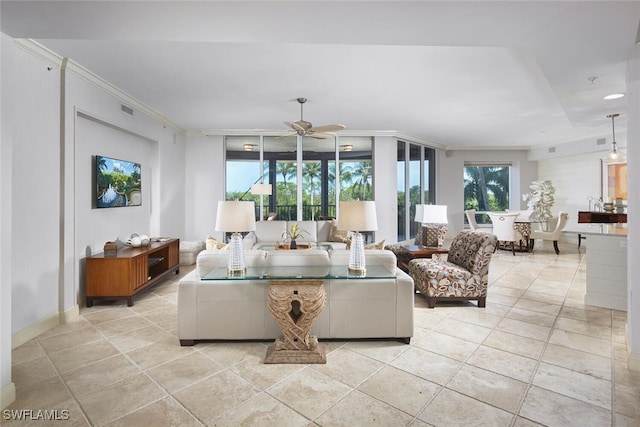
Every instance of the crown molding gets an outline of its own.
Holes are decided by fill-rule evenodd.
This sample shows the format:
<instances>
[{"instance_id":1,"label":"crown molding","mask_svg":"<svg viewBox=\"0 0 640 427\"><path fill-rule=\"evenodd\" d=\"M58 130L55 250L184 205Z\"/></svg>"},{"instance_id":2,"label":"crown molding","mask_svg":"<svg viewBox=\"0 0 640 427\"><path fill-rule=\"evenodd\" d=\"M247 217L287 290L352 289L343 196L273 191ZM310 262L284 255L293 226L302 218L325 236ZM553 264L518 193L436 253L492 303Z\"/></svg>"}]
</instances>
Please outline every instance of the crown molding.
<instances>
[{"instance_id":1,"label":"crown molding","mask_svg":"<svg viewBox=\"0 0 640 427\"><path fill-rule=\"evenodd\" d=\"M174 123L168 118L115 86L71 59L69 57L65 70L86 82L94 86L112 96L128 106L167 126L172 128L183 134L187 135L187 130ZM36 57L61 69L62 65L63 57L50 50L34 40L30 39L14 39L13 41L15 46L35 56Z\"/></svg>"},{"instance_id":2,"label":"crown molding","mask_svg":"<svg viewBox=\"0 0 640 427\"><path fill-rule=\"evenodd\" d=\"M390 137L407 142L416 143L438 149L446 149L445 145L426 140L406 134L393 130L341 130L337 136L355 136L378 137ZM296 135L285 130L263 129L203 129L199 130L188 130L186 136L255 136L259 135L266 136L274 136L279 137L289 134Z\"/></svg>"}]
</instances>

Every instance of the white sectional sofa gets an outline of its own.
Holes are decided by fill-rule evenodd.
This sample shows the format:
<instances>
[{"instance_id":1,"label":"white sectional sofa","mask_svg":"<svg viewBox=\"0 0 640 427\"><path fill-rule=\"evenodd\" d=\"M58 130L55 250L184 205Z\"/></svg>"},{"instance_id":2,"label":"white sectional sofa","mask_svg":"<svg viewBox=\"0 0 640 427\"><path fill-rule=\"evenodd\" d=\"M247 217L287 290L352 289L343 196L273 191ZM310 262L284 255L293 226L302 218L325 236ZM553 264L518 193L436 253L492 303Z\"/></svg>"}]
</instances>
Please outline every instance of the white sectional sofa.
<instances>
[{"instance_id":1,"label":"white sectional sofa","mask_svg":"<svg viewBox=\"0 0 640 427\"><path fill-rule=\"evenodd\" d=\"M271 221L260 221L256 222L256 230L247 234L243 240L244 249L254 249L271 245L272 246L278 242L282 242L286 240L286 232L293 224L298 223L303 236L297 243L312 243L315 245L325 245L333 249L345 249L346 247L344 240L334 236L334 222L331 220L307 221L288 221L275 220Z\"/></svg>"},{"instance_id":2,"label":"white sectional sofa","mask_svg":"<svg viewBox=\"0 0 640 427\"><path fill-rule=\"evenodd\" d=\"M267 306L268 281L264 280L200 280L215 267L227 267L227 253L218 251L203 251L198 255L196 269L182 279L178 287L178 335L182 345L192 345L199 340L274 340L281 333ZM396 256L388 250L366 250L367 266L382 265L396 276L380 279L325 279L326 303L310 333L322 339L394 338L408 343L413 335L414 285L411 277L396 267ZM309 249L305 250L277 250L271 251L249 250L244 254L247 267L284 266L328 266L347 265L349 252L345 250L330 250Z\"/></svg>"}]
</instances>

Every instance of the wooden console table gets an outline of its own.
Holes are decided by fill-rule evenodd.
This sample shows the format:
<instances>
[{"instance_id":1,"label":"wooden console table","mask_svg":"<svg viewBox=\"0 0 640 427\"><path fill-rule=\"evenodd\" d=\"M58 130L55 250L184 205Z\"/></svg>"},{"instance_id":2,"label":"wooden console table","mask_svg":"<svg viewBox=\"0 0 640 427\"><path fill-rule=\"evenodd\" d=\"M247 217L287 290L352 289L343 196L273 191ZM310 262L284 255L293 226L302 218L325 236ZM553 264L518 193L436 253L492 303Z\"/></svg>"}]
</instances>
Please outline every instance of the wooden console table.
<instances>
[{"instance_id":1,"label":"wooden console table","mask_svg":"<svg viewBox=\"0 0 640 427\"><path fill-rule=\"evenodd\" d=\"M578 223L627 223L627 213L602 212L580 211L578 213Z\"/></svg>"},{"instance_id":2,"label":"wooden console table","mask_svg":"<svg viewBox=\"0 0 640 427\"><path fill-rule=\"evenodd\" d=\"M126 299L128 307L133 305L133 296L164 278L172 272L179 273L179 239L170 239L164 242L154 242L145 247L126 247L118 248L116 256L106 256L102 253L86 258L86 307L91 307L96 300L109 300Z\"/></svg>"}]
</instances>

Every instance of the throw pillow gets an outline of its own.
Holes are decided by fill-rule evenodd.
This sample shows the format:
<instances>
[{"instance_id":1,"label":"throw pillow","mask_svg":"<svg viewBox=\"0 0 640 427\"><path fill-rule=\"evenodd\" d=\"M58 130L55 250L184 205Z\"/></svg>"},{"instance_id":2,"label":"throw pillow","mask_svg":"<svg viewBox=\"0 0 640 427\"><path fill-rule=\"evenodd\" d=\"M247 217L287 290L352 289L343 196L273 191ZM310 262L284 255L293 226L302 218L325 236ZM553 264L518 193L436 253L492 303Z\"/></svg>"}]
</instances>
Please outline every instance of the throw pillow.
<instances>
[{"instance_id":1,"label":"throw pillow","mask_svg":"<svg viewBox=\"0 0 640 427\"><path fill-rule=\"evenodd\" d=\"M446 235L447 231L447 224L426 224L424 225L420 225L418 232L416 235L414 245L420 245L430 247L438 247L438 239L440 236L443 240Z\"/></svg>"},{"instance_id":2,"label":"throw pillow","mask_svg":"<svg viewBox=\"0 0 640 427\"><path fill-rule=\"evenodd\" d=\"M332 226L329 237L329 241L336 242L349 243L350 239L349 238L349 231L338 230L337 225L337 220L333 219L332 222Z\"/></svg>"},{"instance_id":3,"label":"throw pillow","mask_svg":"<svg viewBox=\"0 0 640 427\"><path fill-rule=\"evenodd\" d=\"M365 250L367 249L384 249L385 244L385 240L382 240L382 241L369 244L364 246Z\"/></svg>"},{"instance_id":4,"label":"throw pillow","mask_svg":"<svg viewBox=\"0 0 640 427\"><path fill-rule=\"evenodd\" d=\"M385 244L385 240L381 240L383 241L368 244L364 246L364 250L371 249L384 249ZM346 249L349 250L351 246L351 239L350 239L346 241Z\"/></svg>"},{"instance_id":5,"label":"throw pillow","mask_svg":"<svg viewBox=\"0 0 640 427\"><path fill-rule=\"evenodd\" d=\"M425 236L425 246L431 247L435 247L439 246L439 240L440 238L444 241L447 231L447 224L427 224L424 228L426 229Z\"/></svg>"},{"instance_id":6,"label":"throw pillow","mask_svg":"<svg viewBox=\"0 0 640 427\"><path fill-rule=\"evenodd\" d=\"M423 227L420 223L418 231L415 238L414 244L417 245L424 246L428 246L426 243L426 229L427 228Z\"/></svg>"},{"instance_id":7,"label":"throw pillow","mask_svg":"<svg viewBox=\"0 0 640 427\"><path fill-rule=\"evenodd\" d=\"M218 240L211 236L207 236L206 243L206 250L224 250L228 249L228 244L225 243Z\"/></svg>"}]
</instances>

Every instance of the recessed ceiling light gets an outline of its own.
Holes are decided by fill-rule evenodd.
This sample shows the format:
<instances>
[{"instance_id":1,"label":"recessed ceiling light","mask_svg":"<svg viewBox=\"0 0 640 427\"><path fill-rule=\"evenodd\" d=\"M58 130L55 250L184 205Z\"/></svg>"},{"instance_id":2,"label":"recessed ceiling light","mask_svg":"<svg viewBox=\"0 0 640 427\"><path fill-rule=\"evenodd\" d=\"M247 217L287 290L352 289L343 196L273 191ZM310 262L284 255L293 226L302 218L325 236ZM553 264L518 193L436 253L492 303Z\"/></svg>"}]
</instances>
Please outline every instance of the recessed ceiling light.
<instances>
[{"instance_id":1,"label":"recessed ceiling light","mask_svg":"<svg viewBox=\"0 0 640 427\"><path fill-rule=\"evenodd\" d=\"M624 97L624 94L620 93L615 93L617 94L611 94L604 97L605 100L609 100L618 99Z\"/></svg>"},{"instance_id":2,"label":"recessed ceiling light","mask_svg":"<svg viewBox=\"0 0 640 427\"><path fill-rule=\"evenodd\" d=\"M243 148L244 148L245 151L253 151L254 145L252 144L244 144Z\"/></svg>"}]
</instances>

